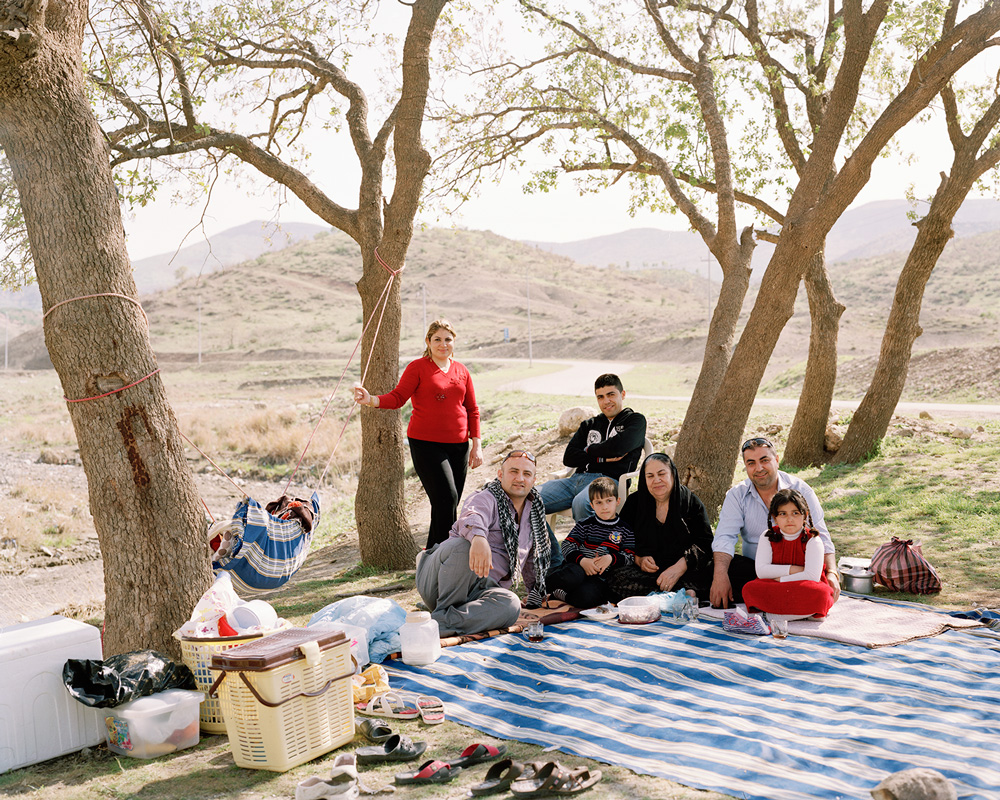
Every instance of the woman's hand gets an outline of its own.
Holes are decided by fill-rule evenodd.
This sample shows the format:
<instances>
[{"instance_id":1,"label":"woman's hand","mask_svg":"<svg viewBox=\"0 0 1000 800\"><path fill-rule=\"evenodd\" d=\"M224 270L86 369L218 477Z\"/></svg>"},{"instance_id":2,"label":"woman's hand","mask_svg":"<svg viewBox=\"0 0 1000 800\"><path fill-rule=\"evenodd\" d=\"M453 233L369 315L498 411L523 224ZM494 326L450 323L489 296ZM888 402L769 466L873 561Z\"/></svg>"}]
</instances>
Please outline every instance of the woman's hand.
<instances>
[{"instance_id":1,"label":"woman's hand","mask_svg":"<svg viewBox=\"0 0 1000 800\"><path fill-rule=\"evenodd\" d=\"M652 556L636 556L635 563L641 570L648 573L657 572L659 568L655 560Z\"/></svg>"},{"instance_id":2,"label":"woman's hand","mask_svg":"<svg viewBox=\"0 0 1000 800\"><path fill-rule=\"evenodd\" d=\"M673 565L661 573L657 578L657 586L662 591L669 591L673 589L683 575L687 570L687 564L686 559L682 557Z\"/></svg>"},{"instance_id":3,"label":"woman's hand","mask_svg":"<svg viewBox=\"0 0 1000 800\"><path fill-rule=\"evenodd\" d=\"M789 570L789 574L791 575L803 572L806 570L803 566L790 565Z\"/></svg>"},{"instance_id":4,"label":"woman's hand","mask_svg":"<svg viewBox=\"0 0 1000 800\"><path fill-rule=\"evenodd\" d=\"M583 558L578 562L588 576L596 576L601 571L596 567L595 559L589 558Z\"/></svg>"},{"instance_id":5,"label":"woman's hand","mask_svg":"<svg viewBox=\"0 0 1000 800\"><path fill-rule=\"evenodd\" d=\"M357 383L354 387L354 400L358 405L376 407L376 403L373 397L364 387Z\"/></svg>"},{"instance_id":6,"label":"woman's hand","mask_svg":"<svg viewBox=\"0 0 1000 800\"><path fill-rule=\"evenodd\" d=\"M470 469L474 469L480 466L483 462L481 443L481 440L477 438L471 438L471 446L469 454L468 464Z\"/></svg>"}]
</instances>

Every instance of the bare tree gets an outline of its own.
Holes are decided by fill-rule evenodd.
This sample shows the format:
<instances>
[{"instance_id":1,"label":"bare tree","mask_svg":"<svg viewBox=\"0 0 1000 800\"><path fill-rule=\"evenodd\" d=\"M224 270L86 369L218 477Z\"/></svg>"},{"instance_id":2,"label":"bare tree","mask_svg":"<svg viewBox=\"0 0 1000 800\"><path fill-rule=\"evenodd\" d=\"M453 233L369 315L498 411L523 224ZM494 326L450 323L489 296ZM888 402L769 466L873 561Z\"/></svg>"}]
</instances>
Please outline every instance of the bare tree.
<instances>
[{"instance_id":1,"label":"bare tree","mask_svg":"<svg viewBox=\"0 0 1000 800\"><path fill-rule=\"evenodd\" d=\"M211 577L204 538L205 520L149 342L132 275L106 143L87 100L81 63L82 34L87 18L87 4L78 0L51 0L34 3L5 2L0 27L0 141L16 186L44 307L46 344L65 393L89 487L91 509L104 558L106 605L104 648L108 654L150 647L169 652L180 652L171 636L207 587Z\"/></svg>"},{"instance_id":2,"label":"bare tree","mask_svg":"<svg viewBox=\"0 0 1000 800\"><path fill-rule=\"evenodd\" d=\"M380 88L387 96L387 110L380 124L371 126L372 102L361 83L347 74L353 50L350 33L371 4L362 0L322 4L248 3L204 9L190 7L160 8L145 0L137 0L134 6L114 5L110 18L124 31L121 49L95 54L95 79L105 98L108 137L114 167L150 159L183 161L201 156L201 169L218 169L221 162L234 159L298 196L321 219L351 236L361 250L362 276L358 283L367 330L362 345L362 363L370 363L366 381L376 390L388 391L397 379L401 309L399 280L394 281L386 299L382 295L391 275L402 269L431 158L420 137L430 80L429 54L434 31L447 0L416 0L408 4L409 20L398 65L398 88L389 81ZM363 452L355 508L362 559L367 564L389 568L411 568L416 550L405 515L403 492L403 435L399 413L361 411ZM296 149L306 126L342 115L356 159L356 207L341 206L299 164ZM227 88L220 107L211 108L200 95L218 85ZM325 176L338 195L348 194L342 174ZM235 106L239 122L223 112Z\"/></svg>"}]
</instances>

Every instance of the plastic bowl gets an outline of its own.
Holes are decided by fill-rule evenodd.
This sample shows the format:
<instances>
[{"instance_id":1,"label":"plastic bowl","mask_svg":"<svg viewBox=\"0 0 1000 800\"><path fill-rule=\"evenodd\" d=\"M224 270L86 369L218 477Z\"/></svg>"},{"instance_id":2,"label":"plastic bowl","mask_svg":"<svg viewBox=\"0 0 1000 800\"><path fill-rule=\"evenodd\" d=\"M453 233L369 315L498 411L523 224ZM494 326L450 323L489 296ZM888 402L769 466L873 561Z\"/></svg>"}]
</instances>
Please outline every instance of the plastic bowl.
<instances>
[{"instance_id":1,"label":"plastic bowl","mask_svg":"<svg viewBox=\"0 0 1000 800\"><path fill-rule=\"evenodd\" d=\"M640 596L624 598L618 604L618 621L623 624L644 624L653 622L660 619L661 614L658 600L655 598Z\"/></svg>"}]
</instances>

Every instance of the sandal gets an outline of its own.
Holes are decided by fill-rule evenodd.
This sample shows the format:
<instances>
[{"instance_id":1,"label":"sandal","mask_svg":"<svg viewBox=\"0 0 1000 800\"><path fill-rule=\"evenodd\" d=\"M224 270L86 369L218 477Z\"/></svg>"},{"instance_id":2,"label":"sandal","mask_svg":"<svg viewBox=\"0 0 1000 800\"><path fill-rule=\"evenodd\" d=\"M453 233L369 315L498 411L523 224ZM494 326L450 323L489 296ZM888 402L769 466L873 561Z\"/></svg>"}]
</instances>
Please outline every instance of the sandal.
<instances>
[{"instance_id":1,"label":"sandal","mask_svg":"<svg viewBox=\"0 0 1000 800\"><path fill-rule=\"evenodd\" d=\"M421 720L426 724L439 724L445 722L445 708L441 699L434 696L422 695L418 695L414 693L398 692L397 694L406 702L415 706L418 710Z\"/></svg>"},{"instance_id":2,"label":"sandal","mask_svg":"<svg viewBox=\"0 0 1000 800\"><path fill-rule=\"evenodd\" d=\"M519 778L525 770L525 766L508 758L494 763L486 774L484 781L471 787L469 791L474 796L482 796L507 791L513 782Z\"/></svg>"},{"instance_id":3,"label":"sandal","mask_svg":"<svg viewBox=\"0 0 1000 800\"><path fill-rule=\"evenodd\" d=\"M469 746L463 751L459 757L450 761L451 765L465 768L477 764L492 761L505 755L507 749L505 745L501 745L498 747L486 744L477 743Z\"/></svg>"},{"instance_id":4,"label":"sandal","mask_svg":"<svg viewBox=\"0 0 1000 800\"><path fill-rule=\"evenodd\" d=\"M410 705L396 692L386 692L372 697L366 702L356 704L356 708L359 713L368 715L408 720L415 719L420 716L420 711L416 706Z\"/></svg>"},{"instance_id":5,"label":"sandal","mask_svg":"<svg viewBox=\"0 0 1000 800\"><path fill-rule=\"evenodd\" d=\"M585 767L567 771L555 762L548 762L539 769L534 777L515 781L510 785L510 790L515 797L541 797L554 794L566 795L579 793L593 786L600 781L602 774L600 770L591 771Z\"/></svg>"},{"instance_id":6,"label":"sandal","mask_svg":"<svg viewBox=\"0 0 1000 800\"><path fill-rule=\"evenodd\" d=\"M424 763L418 771L396 774L395 779L396 784L429 784L444 783L450 781L462 771L461 767L452 767L448 763L436 760L432 760Z\"/></svg>"},{"instance_id":7,"label":"sandal","mask_svg":"<svg viewBox=\"0 0 1000 800\"><path fill-rule=\"evenodd\" d=\"M422 741L414 742L408 737L397 734L393 734L380 746L363 747L356 750L357 762L363 764L368 764L389 761L413 761L426 751L427 743Z\"/></svg>"},{"instance_id":8,"label":"sandal","mask_svg":"<svg viewBox=\"0 0 1000 800\"><path fill-rule=\"evenodd\" d=\"M391 729L387 724L371 719L363 719L356 723L356 732L366 738L370 741L377 744L385 742L393 733Z\"/></svg>"}]
</instances>

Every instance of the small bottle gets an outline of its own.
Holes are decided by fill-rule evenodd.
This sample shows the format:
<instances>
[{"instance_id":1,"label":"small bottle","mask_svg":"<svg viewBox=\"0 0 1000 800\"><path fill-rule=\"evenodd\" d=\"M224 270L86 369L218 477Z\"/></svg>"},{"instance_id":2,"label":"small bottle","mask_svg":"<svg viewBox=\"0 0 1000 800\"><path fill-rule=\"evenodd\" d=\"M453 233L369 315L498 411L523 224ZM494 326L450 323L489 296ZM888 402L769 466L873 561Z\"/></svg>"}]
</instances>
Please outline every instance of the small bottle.
<instances>
[{"instance_id":1,"label":"small bottle","mask_svg":"<svg viewBox=\"0 0 1000 800\"><path fill-rule=\"evenodd\" d=\"M400 629L402 660L409 665L426 665L435 662L440 654L440 633L437 621L431 618L430 613L425 611L412 611L407 613L406 621Z\"/></svg>"}]
</instances>

